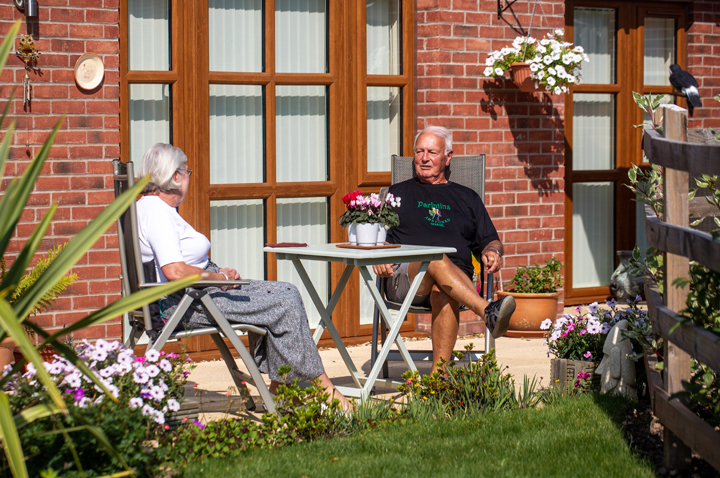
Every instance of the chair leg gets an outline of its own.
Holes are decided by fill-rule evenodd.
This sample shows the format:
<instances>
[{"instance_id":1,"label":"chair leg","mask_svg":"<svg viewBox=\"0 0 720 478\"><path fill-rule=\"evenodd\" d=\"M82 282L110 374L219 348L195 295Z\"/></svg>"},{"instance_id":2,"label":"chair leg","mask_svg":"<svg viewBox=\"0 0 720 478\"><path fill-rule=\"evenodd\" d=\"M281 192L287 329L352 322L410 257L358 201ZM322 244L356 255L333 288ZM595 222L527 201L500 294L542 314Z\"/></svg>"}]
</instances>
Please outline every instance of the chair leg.
<instances>
[{"instance_id":1,"label":"chair leg","mask_svg":"<svg viewBox=\"0 0 720 478\"><path fill-rule=\"evenodd\" d=\"M235 360L220 334L211 334L210 336L215 344L220 353L222 358L225 363L236 386L239 392L249 390L240 375L241 373L237 366ZM256 408L256 404L248 392L247 394L248 398L246 404L247 410L254 411Z\"/></svg>"},{"instance_id":2,"label":"chair leg","mask_svg":"<svg viewBox=\"0 0 720 478\"><path fill-rule=\"evenodd\" d=\"M377 359L378 352L377 348L379 320L379 310L376 304L374 307L373 324L372 330L371 351L371 370L374 365Z\"/></svg>"},{"instance_id":3,"label":"chair leg","mask_svg":"<svg viewBox=\"0 0 720 478\"><path fill-rule=\"evenodd\" d=\"M380 323L381 339L381 347L385 343L387 335L387 331L385 322L384 321ZM386 359L383 365L382 371L383 375L383 378L389 378L388 360Z\"/></svg>"},{"instance_id":4,"label":"chair leg","mask_svg":"<svg viewBox=\"0 0 720 478\"><path fill-rule=\"evenodd\" d=\"M137 342L144 332L145 331L136 325L132 325L132 328L128 338L124 345L129 348L134 348Z\"/></svg>"}]
</instances>

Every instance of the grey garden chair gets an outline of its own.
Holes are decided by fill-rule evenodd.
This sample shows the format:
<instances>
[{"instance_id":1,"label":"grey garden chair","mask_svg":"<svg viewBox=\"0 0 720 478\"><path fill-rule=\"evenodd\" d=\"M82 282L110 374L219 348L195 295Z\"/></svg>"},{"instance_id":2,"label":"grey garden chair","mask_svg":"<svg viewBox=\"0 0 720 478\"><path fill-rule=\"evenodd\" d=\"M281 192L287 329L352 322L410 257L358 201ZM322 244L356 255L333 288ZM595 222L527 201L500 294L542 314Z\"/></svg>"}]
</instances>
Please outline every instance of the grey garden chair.
<instances>
[{"instance_id":1,"label":"grey garden chair","mask_svg":"<svg viewBox=\"0 0 720 478\"><path fill-rule=\"evenodd\" d=\"M275 409L273 399L255 363L254 359L236 332L250 332L262 335L267 333L266 329L248 324L230 324L207 293L207 288L224 286L250 284L248 280L230 281L216 281L202 280L187 288L182 299L173 315L165 321L161 316L158 303L150 304L128 314L131 332L126 345L133 348L144 332L149 338L148 349L161 350L168 340L210 335L227 367L238 390L246 389L245 381L254 384L258 390L267 410L272 413ZM117 221L117 228L122 271L121 280L123 296L161 284L157 281L154 260L143 264L138 237L136 205L134 201ZM185 313L194 302L215 322L216 326L176 331ZM134 184L133 162L124 163L117 159L113 163L113 178L116 197ZM234 358L222 337L227 338L245 364L250 373L248 375L239 370ZM248 409L255 409L254 401L249 397L247 404Z\"/></svg>"},{"instance_id":2,"label":"grey garden chair","mask_svg":"<svg viewBox=\"0 0 720 478\"><path fill-rule=\"evenodd\" d=\"M474 156L454 156L446 173L449 180L472 189L484 200L485 165L485 155L478 155ZM413 165L414 157L408 157L393 155L391 163L391 183L395 184L412 178L416 175ZM379 320L379 310L375 305L373 321L371 356L371 367L374 366L378 353L378 329L380 329L381 345L386 339L386 325ZM484 353L495 347L495 340L490 333L486 330L484 351L471 351L471 359L476 360ZM399 310L402 304L390 301L385 298L383 278L377 277L377 286L381 293L388 309ZM432 360L432 350L410 350L413 361L425 361ZM493 274L488 274L486 286L487 291L486 300L493 301ZM408 312L426 314L433 312L430 308L411 306ZM399 351L393 350L389 354L387 360L402 361ZM383 366L383 377L388 378L388 364L386 360ZM465 306L461 304L461 310L469 310Z\"/></svg>"}]
</instances>

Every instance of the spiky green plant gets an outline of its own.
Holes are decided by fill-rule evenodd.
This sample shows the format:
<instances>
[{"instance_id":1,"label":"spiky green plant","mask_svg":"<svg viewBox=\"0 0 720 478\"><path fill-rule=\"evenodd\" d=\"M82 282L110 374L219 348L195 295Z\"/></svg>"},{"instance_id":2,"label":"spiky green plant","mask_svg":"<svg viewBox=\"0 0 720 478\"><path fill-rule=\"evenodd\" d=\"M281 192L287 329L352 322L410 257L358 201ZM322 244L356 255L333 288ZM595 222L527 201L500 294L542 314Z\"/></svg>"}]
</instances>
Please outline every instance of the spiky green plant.
<instances>
[{"instance_id":1,"label":"spiky green plant","mask_svg":"<svg viewBox=\"0 0 720 478\"><path fill-rule=\"evenodd\" d=\"M0 282L0 341L10 336L19 347L26 361L34 364L39 384L47 390L47 401L27 408L14 417L6 393L0 393L0 439L13 476L25 478L28 474L17 429L37 420L59 413L68 414L68 409L59 391L42 363L39 348L50 345L62 356L74 365L103 390L109 400L118 401L70 347L61 342L61 338L89 326L105 322L194 283L200 276L194 276L124 297L57 332L51 334L26 319L39 307L45 297L87 251L127 208L148 182L148 178L144 178L112 203L70 241L55 258L12 305L9 301L17 289L49 226L58 206L55 201L48 209ZM0 201L0 257L4 255L48 155L61 123L61 118L22 176L9 182ZM10 30L0 46L0 74L4 67L21 24L19 19ZM0 144L0 178L4 174L15 126L11 121ZM86 428L97 437L100 442L110 446L102 430L89 424ZM34 346L23 329L23 324L39 336L41 342ZM0 118L0 131L3 128L13 97L11 95ZM0 389L8 379L10 375L0 378ZM14 366L14 372L22 365L22 361Z\"/></svg>"}]
</instances>

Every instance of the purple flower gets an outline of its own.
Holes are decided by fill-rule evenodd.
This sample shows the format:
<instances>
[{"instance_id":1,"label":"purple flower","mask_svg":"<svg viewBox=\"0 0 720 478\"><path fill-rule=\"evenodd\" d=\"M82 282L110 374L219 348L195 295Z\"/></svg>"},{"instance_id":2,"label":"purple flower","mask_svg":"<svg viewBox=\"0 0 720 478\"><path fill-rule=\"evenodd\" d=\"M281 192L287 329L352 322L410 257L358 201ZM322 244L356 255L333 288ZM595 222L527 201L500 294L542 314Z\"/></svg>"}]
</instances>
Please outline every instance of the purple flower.
<instances>
[{"instance_id":1,"label":"purple flower","mask_svg":"<svg viewBox=\"0 0 720 478\"><path fill-rule=\"evenodd\" d=\"M197 420L193 420L193 424L202 429L206 428L204 427L206 426Z\"/></svg>"},{"instance_id":2,"label":"purple flower","mask_svg":"<svg viewBox=\"0 0 720 478\"><path fill-rule=\"evenodd\" d=\"M76 402L81 400L85 395L84 389L82 388L78 388L74 390L74 398Z\"/></svg>"},{"instance_id":3,"label":"purple flower","mask_svg":"<svg viewBox=\"0 0 720 478\"><path fill-rule=\"evenodd\" d=\"M598 302L592 302L588 307L589 312L593 314L597 312L599 306Z\"/></svg>"},{"instance_id":4,"label":"purple flower","mask_svg":"<svg viewBox=\"0 0 720 478\"><path fill-rule=\"evenodd\" d=\"M615 307L617 304L616 300L613 298L607 302L607 305L610 307Z\"/></svg>"}]
</instances>

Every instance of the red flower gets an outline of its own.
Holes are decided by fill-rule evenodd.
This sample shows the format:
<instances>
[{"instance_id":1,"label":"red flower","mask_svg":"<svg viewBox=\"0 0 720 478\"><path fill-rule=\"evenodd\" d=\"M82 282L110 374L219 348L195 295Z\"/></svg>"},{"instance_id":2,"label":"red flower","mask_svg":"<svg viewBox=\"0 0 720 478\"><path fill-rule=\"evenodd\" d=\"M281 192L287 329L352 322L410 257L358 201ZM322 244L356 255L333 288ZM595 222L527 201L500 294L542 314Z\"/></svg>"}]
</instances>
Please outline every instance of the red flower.
<instances>
[{"instance_id":1,"label":"red flower","mask_svg":"<svg viewBox=\"0 0 720 478\"><path fill-rule=\"evenodd\" d=\"M351 208L350 207L350 202L355 200L357 197L361 195L361 191L355 190L354 192L346 194L342 199L343 203L345 204L347 209Z\"/></svg>"}]
</instances>

